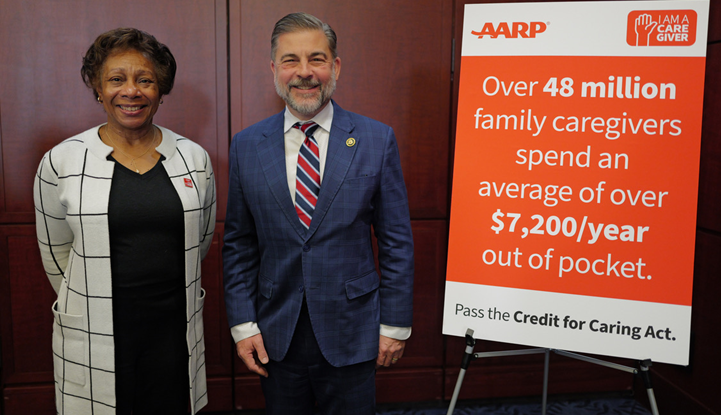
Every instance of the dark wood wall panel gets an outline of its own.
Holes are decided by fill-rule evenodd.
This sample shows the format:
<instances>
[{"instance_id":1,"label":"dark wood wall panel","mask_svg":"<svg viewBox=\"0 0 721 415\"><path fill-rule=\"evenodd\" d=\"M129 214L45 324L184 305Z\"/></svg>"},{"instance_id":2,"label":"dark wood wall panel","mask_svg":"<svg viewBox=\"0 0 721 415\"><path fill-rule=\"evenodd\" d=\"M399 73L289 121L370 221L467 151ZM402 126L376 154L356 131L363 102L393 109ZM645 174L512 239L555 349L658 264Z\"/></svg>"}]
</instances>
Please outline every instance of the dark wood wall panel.
<instances>
[{"instance_id":1,"label":"dark wood wall panel","mask_svg":"<svg viewBox=\"0 0 721 415\"><path fill-rule=\"evenodd\" d=\"M249 374L249 371L247 374L234 377L235 395L235 410L250 409L260 409L265 407L265 403L258 376ZM244 365L236 356L236 365Z\"/></svg>"},{"instance_id":2,"label":"dark wood wall panel","mask_svg":"<svg viewBox=\"0 0 721 415\"><path fill-rule=\"evenodd\" d=\"M404 173L408 189L411 214L414 219L429 218L445 218L447 214L447 200L450 84L451 20L449 1L427 0L340 2L330 0L316 1L289 0L266 2L231 0L231 32L239 37L230 39L231 55L239 53L238 60L231 59L231 96L232 108L231 129L234 133L283 109L284 104L275 92L270 65L270 37L274 23L289 12L304 11L313 14L331 25L338 35L338 52L342 62L340 77L334 98L342 108L380 120L394 128L399 144Z\"/></svg>"},{"instance_id":3,"label":"dark wood wall panel","mask_svg":"<svg viewBox=\"0 0 721 415\"><path fill-rule=\"evenodd\" d=\"M197 141L211 154L214 164L224 160L227 149L227 112L218 110L227 108L227 65L216 65L218 55L226 62L224 1L152 1L98 2L83 0L62 1L42 0L30 2L19 0L2 0L0 7L0 66L0 134L2 140L4 204L0 222L16 221L33 222L32 181L42 154L58 142L106 121L104 112L80 77L81 58L96 36L115 27L130 26L149 32L171 49L178 63L178 70L173 91L166 97L155 118L155 122ZM216 6L223 17L222 21L216 22ZM215 43L218 32L223 43Z\"/></svg>"},{"instance_id":4,"label":"dark wood wall panel","mask_svg":"<svg viewBox=\"0 0 721 415\"><path fill-rule=\"evenodd\" d=\"M414 313L412 334L407 343L403 358L394 367L400 368L423 367L440 367L443 363L442 312L445 277L447 233L447 220L412 220L414 244L415 274L414 285Z\"/></svg>"},{"instance_id":5,"label":"dark wood wall panel","mask_svg":"<svg viewBox=\"0 0 721 415\"><path fill-rule=\"evenodd\" d=\"M721 5L718 1L710 0L709 23L708 42L716 42L721 41Z\"/></svg>"},{"instance_id":6,"label":"dark wood wall panel","mask_svg":"<svg viewBox=\"0 0 721 415\"><path fill-rule=\"evenodd\" d=\"M206 296L203 319L204 323L204 334L206 349L206 368L208 380L208 405L203 411L216 411L227 410L233 406L232 381L232 342L226 317L223 292L223 280L221 256L222 238L222 224L218 224L211 248L202 264L202 285L206 292Z\"/></svg>"},{"instance_id":7,"label":"dark wood wall panel","mask_svg":"<svg viewBox=\"0 0 721 415\"><path fill-rule=\"evenodd\" d=\"M5 415L18 414L54 414L55 406L54 384L41 384L39 385L33 385L7 388L3 392L4 406L3 410Z\"/></svg>"},{"instance_id":8,"label":"dark wood wall panel","mask_svg":"<svg viewBox=\"0 0 721 415\"><path fill-rule=\"evenodd\" d=\"M2 289L0 309L3 344L2 356L5 382L11 384L42 382L53 382L53 375L51 340L52 328L52 315L51 308L56 296L45 275L41 264L34 225L18 225L16 226L0 226L0 282Z\"/></svg>"},{"instance_id":9,"label":"dark wood wall panel","mask_svg":"<svg viewBox=\"0 0 721 415\"><path fill-rule=\"evenodd\" d=\"M698 227L721 233L721 172L721 47L721 43L716 43L708 46L707 53L702 134L700 165L698 216ZM719 18L721 25L721 16Z\"/></svg>"},{"instance_id":10,"label":"dark wood wall panel","mask_svg":"<svg viewBox=\"0 0 721 415\"><path fill-rule=\"evenodd\" d=\"M0 0L0 113L0 288L0 337L2 341L2 370L0 374L6 414L52 413L54 407L51 344L52 305L55 295L43 272L35 237L32 186L34 175L43 153L59 142L106 120L104 112L80 77L81 58L99 33L118 27L129 26L147 31L170 48L179 64L174 87L155 116L154 122L198 142L209 152L215 169L218 192L218 221L224 218L227 189L227 152L229 140L228 95L227 4L225 0L204 1L184 0L140 0L120 2L99 2L87 0L40 1ZM217 234L207 259L203 264L203 285L207 292L204 318L207 353L206 358L210 403L205 411L232 409L232 349L222 298L221 237Z\"/></svg>"},{"instance_id":11,"label":"dark wood wall panel","mask_svg":"<svg viewBox=\"0 0 721 415\"><path fill-rule=\"evenodd\" d=\"M55 404L54 393L51 340L52 324L51 306L55 299L55 295L41 266L34 225L15 225L13 226L0 226L0 337L2 341L2 370L4 388L2 394L5 414L52 413Z\"/></svg>"},{"instance_id":12,"label":"dark wood wall panel","mask_svg":"<svg viewBox=\"0 0 721 415\"><path fill-rule=\"evenodd\" d=\"M716 34L708 37L715 42L708 45L707 54L700 167L697 233L695 252L693 299L691 323L691 343L690 364L686 367L663 364L655 364L650 372L657 379L654 384L660 409L670 413L699 414L721 414L721 401L718 397L715 378L721 367L717 345L721 338L718 328L721 323L721 316L718 312L718 295L721 291L721 282L719 278L721 266L721 201L721 125L721 114L721 43L718 43L721 23L721 11L717 2L712 2L710 31Z\"/></svg>"},{"instance_id":13,"label":"dark wood wall panel","mask_svg":"<svg viewBox=\"0 0 721 415\"><path fill-rule=\"evenodd\" d=\"M222 238L222 225L217 225L210 251L202 263L202 285L206 292L206 297L203 316L205 333L206 351L206 368L209 375L220 374L229 374L226 369L230 366L231 354L231 341L226 318L223 290L223 280L221 256Z\"/></svg>"},{"instance_id":14,"label":"dark wood wall panel","mask_svg":"<svg viewBox=\"0 0 721 415\"><path fill-rule=\"evenodd\" d=\"M715 415L721 413L721 399L719 399L718 374L721 369L721 360L718 356L718 345L721 341L721 334L718 329L721 325L721 315L718 311L718 295L721 291L721 279L718 274L721 269L721 234L702 231L697 232L693 303L693 308L691 320L691 357L688 367L663 364L655 364L652 368L652 372L659 410L669 414L700 415Z\"/></svg>"},{"instance_id":15,"label":"dark wood wall panel","mask_svg":"<svg viewBox=\"0 0 721 415\"><path fill-rule=\"evenodd\" d=\"M443 384L442 369L437 367L432 368L414 369L402 370L404 369L396 369L383 372L378 372L376 378L376 399L377 403L422 402L442 399Z\"/></svg>"}]
</instances>

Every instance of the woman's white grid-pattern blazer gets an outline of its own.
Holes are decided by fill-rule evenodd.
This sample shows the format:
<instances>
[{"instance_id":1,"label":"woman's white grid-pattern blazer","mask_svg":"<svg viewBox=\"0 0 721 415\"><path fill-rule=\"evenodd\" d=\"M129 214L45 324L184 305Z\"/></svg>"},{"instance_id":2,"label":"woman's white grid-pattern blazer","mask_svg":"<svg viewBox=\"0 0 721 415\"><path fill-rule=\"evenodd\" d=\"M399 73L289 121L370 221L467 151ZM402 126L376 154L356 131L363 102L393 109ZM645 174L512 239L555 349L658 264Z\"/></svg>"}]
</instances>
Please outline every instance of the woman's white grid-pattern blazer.
<instances>
[{"instance_id":1,"label":"woman's white grid-pattern blazer","mask_svg":"<svg viewBox=\"0 0 721 415\"><path fill-rule=\"evenodd\" d=\"M52 345L53 349L57 413L67 415L96 414L115 414L115 387L111 268L107 213L109 196L115 163L106 159L113 149L101 142L97 126L62 142L45 154L38 169L34 185L37 235L44 267L58 298L53 307L54 320ZM214 231L216 205L215 182L209 155L199 145L164 128L159 127L164 138L156 150L166 158L162 163L179 195L184 210L186 302L191 407L193 415L207 403L202 310L205 295L201 287L201 261L209 249Z\"/></svg>"}]
</instances>

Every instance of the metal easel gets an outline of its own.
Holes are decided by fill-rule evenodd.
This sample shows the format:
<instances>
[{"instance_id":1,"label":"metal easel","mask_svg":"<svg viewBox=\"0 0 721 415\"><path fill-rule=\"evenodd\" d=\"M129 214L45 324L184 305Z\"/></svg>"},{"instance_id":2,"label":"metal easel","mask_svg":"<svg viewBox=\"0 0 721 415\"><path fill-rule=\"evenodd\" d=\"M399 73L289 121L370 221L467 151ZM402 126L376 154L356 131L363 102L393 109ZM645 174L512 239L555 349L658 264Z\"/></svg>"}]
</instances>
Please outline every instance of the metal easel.
<instances>
[{"instance_id":1,"label":"metal easel","mask_svg":"<svg viewBox=\"0 0 721 415\"><path fill-rule=\"evenodd\" d=\"M468 328L465 336L466 342L466 346L459 374L450 403L447 415L452 415L457 401L465 374L472 361L479 358L522 355L544 353L544 370L542 400L542 415L546 415L547 405L548 377L549 369L549 356L551 351L560 355L630 373L635 375L639 374L639 369L621 365L561 350L542 348L538 348L504 351L473 353L474 346L476 341L473 337L474 331ZM640 361L640 374L647 392L652 412L653 415L659 415L654 393L650 379L649 368L652 364L650 359Z\"/></svg>"}]
</instances>

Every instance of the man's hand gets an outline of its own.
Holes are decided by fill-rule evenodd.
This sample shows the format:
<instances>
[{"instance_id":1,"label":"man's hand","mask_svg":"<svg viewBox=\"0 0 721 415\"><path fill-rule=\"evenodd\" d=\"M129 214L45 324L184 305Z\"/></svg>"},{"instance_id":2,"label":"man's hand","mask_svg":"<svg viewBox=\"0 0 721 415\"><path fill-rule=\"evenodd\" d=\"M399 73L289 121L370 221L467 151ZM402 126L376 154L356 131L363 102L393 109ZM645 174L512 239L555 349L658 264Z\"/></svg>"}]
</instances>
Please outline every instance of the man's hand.
<instances>
[{"instance_id":1,"label":"man's hand","mask_svg":"<svg viewBox=\"0 0 721 415\"><path fill-rule=\"evenodd\" d=\"M388 367L392 364L396 363L402 356L405 348L405 341L393 339L382 335L380 335L379 347L379 351L376 363L376 367Z\"/></svg>"},{"instance_id":2,"label":"man's hand","mask_svg":"<svg viewBox=\"0 0 721 415\"><path fill-rule=\"evenodd\" d=\"M267 378L268 374L267 370L261 365L268 363L269 359L266 351L264 347L263 339L261 334L257 334L242 340L236 343L236 348L238 356L241 358L249 370Z\"/></svg>"}]
</instances>

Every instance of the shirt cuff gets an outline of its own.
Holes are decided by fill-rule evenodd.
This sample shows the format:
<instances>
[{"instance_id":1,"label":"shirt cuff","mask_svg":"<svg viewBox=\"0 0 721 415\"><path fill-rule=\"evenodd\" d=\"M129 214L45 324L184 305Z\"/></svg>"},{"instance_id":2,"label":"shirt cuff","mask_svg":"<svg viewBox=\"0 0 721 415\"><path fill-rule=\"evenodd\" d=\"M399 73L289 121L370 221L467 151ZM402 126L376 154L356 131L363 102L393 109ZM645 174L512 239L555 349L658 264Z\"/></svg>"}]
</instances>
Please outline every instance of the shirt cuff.
<instances>
[{"instance_id":1,"label":"shirt cuff","mask_svg":"<svg viewBox=\"0 0 721 415\"><path fill-rule=\"evenodd\" d=\"M252 336L261 333L256 322L247 322L231 327L231 334L235 343ZM412 327L399 327L389 326L381 324L380 327L380 335L398 340L407 340L410 336L412 331Z\"/></svg>"},{"instance_id":2,"label":"shirt cuff","mask_svg":"<svg viewBox=\"0 0 721 415\"><path fill-rule=\"evenodd\" d=\"M256 322L247 322L231 327L231 335L235 343L247 338L261 333Z\"/></svg>"},{"instance_id":3,"label":"shirt cuff","mask_svg":"<svg viewBox=\"0 0 721 415\"><path fill-rule=\"evenodd\" d=\"M380 326L380 335L391 338L397 340L405 341L410 337L412 329L411 327L401 327L389 326L382 324Z\"/></svg>"}]
</instances>

